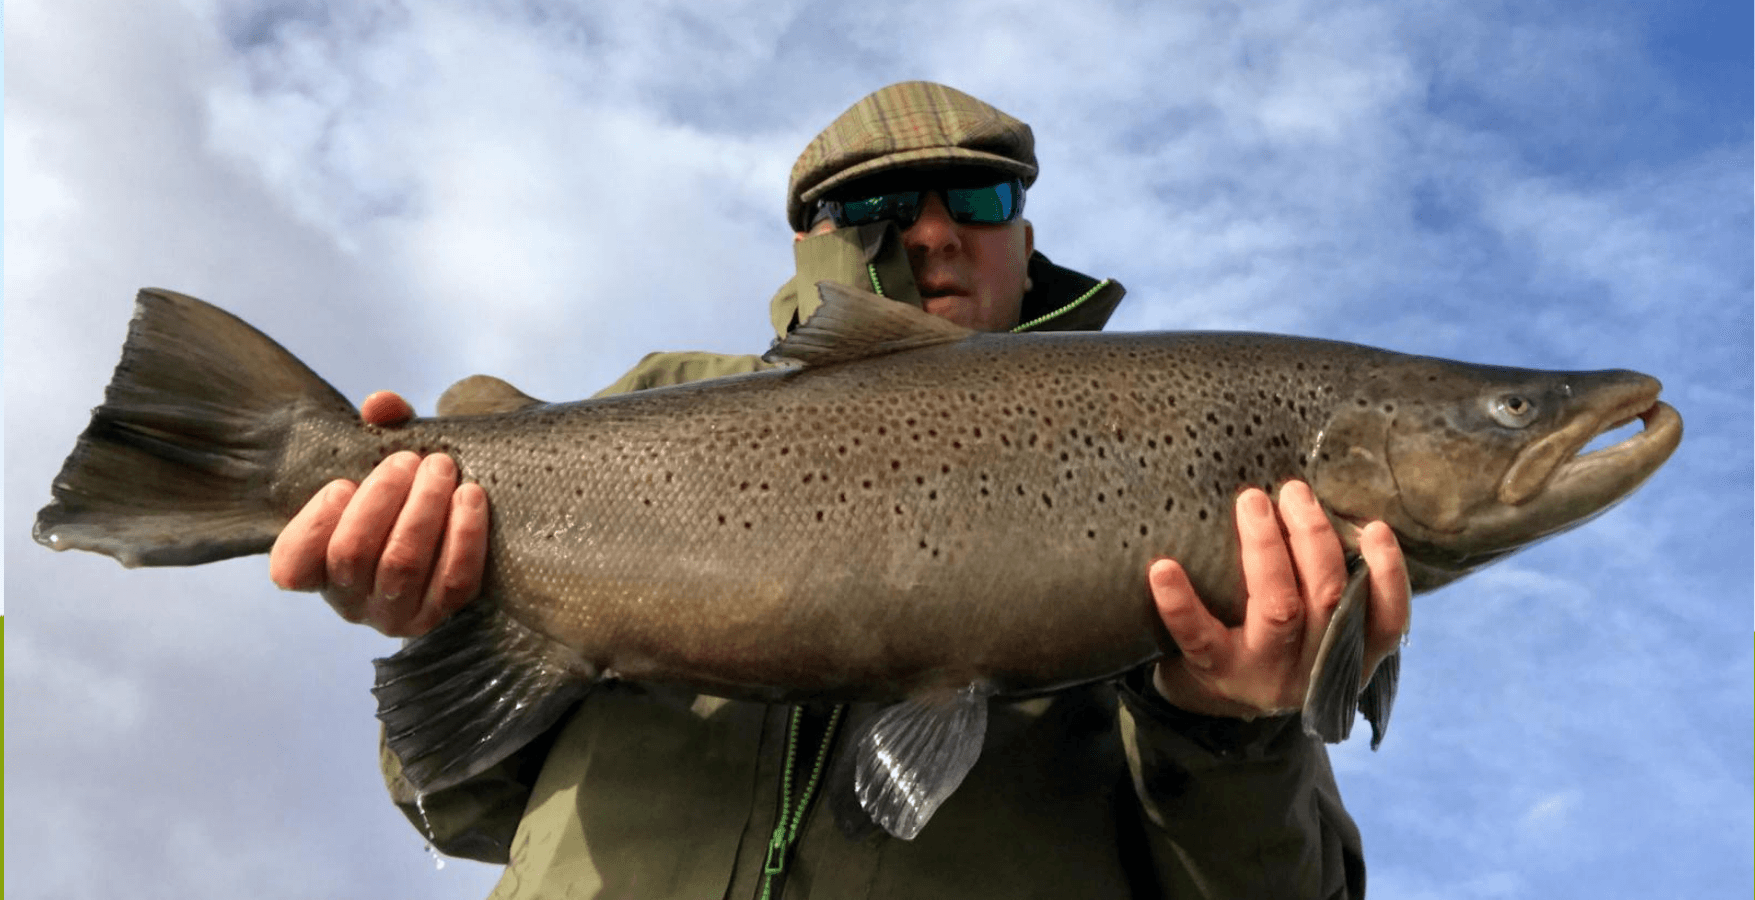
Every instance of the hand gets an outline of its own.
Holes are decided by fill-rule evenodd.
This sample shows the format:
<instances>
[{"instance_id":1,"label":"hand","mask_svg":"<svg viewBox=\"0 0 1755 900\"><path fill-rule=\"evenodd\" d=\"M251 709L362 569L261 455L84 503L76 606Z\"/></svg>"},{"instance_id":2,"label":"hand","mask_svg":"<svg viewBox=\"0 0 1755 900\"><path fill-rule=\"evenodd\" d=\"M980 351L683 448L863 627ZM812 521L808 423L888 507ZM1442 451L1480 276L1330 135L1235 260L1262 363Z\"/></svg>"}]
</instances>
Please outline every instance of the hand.
<instances>
[{"instance_id":1,"label":"hand","mask_svg":"<svg viewBox=\"0 0 1755 900\"><path fill-rule=\"evenodd\" d=\"M1278 516L1265 492L1251 487L1237 498L1236 515L1246 592L1245 622L1228 629L1201 604L1180 564L1166 558L1153 562L1148 580L1162 619L1182 654L1160 662L1155 671L1155 687L1175 706L1196 713L1246 718L1294 711L1301 708L1321 639L1348 579L1341 542L1307 484L1295 480L1280 488ZM1405 563L1391 528L1375 521L1359 531L1359 549L1371 571L1364 670L1367 681L1378 664L1396 648L1408 625L1410 596Z\"/></svg>"},{"instance_id":2,"label":"hand","mask_svg":"<svg viewBox=\"0 0 1755 900\"><path fill-rule=\"evenodd\" d=\"M488 510L485 492L474 483L459 484L456 463L445 453L421 458L406 450L387 457L360 483L339 479L320 490L283 529L270 552L270 578L285 590L318 591L346 621L368 624L387 635L407 638L424 634L476 595L481 587L487 548ZM394 427L413 417L413 409L397 394L379 391L362 404L361 417L370 424Z\"/></svg>"}]
</instances>

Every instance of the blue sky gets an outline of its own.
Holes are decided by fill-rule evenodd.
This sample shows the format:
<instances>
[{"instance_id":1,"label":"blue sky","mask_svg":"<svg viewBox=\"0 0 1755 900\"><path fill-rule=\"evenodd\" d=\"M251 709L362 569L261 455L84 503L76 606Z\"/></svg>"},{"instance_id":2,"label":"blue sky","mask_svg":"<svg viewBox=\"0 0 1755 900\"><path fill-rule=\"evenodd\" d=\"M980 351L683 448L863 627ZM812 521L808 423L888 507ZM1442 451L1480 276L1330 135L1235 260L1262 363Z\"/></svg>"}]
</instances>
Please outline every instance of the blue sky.
<instances>
[{"instance_id":1,"label":"blue sky","mask_svg":"<svg viewBox=\"0 0 1755 900\"><path fill-rule=\"evenodd\" d=\"M1417 602L1394 729L1377 754L1356 739L1332 754L1346 800L1363 831L1374 896L1406 898L1747 897L1751 890L1751 444L1751 12L1748 3L1263 2L1020 4L651 3L128 2L38 3L5 6L5 311L6 889L30 896L482 897L496 876L488 866L434 863L382 794L367 663L395 644L341 622L315 597L275 591L260 557L189 570L124 571L102 557L51 554L29 541L29 522L113 366L137 287L166 286L222 303L280 340L350 396L397 387L425 409L456 377L489 371L545 398L582 397L655 348L747 352L767 345L766 299L791 270L782 203L791 160L816 131L866 91L903 78L940 79L1032 123L1044 171L1029 203L1039 246L1057 261L1129 286L1113 328L1244 328L1323 336L1481 362L1552 368L1632 368L1658 375L1689 429L1678 455L1637 495L1599 520Z\"/></svg>"}]
</instances>

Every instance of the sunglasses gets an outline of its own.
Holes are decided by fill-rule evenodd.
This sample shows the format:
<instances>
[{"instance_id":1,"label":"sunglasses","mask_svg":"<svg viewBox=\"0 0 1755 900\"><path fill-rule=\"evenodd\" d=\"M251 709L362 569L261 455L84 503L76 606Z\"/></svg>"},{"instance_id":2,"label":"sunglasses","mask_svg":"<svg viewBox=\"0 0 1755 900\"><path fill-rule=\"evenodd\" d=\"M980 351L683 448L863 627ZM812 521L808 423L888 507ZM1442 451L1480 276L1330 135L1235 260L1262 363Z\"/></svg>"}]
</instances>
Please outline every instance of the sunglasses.
<instances>
[{"instance_id":1,"label":"sunglasses","mask_svg":"<svg viewBox=\"0 0 1755 900\"><path fill-rule=\"evenodd\" d=\"M917 220L928 192L940 194L952 220L960 224L997 225L1012 221L1021 215L1024 204L1024 188L1020 179L1014 178L999 183L976 187L934 187L929 189L888 192L853 200L824 200L821 209L839 227L859 226L883 220L894 220L899 228L906 229Z\"/></svg>"}]
</instances>

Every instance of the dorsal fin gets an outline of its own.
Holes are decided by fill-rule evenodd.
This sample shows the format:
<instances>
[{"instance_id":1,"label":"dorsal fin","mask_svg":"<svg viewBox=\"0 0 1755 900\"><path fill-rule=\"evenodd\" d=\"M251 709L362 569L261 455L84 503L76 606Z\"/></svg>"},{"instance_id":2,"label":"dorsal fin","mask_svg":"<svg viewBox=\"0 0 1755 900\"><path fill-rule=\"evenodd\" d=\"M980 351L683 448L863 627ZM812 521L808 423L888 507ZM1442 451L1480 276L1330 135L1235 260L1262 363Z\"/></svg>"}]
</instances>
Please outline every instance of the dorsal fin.
<instances>
[{"instance_id":1,"label":"dorsal fin","mask_svg":"<svg viewBox=\"0 0 1755 900\"><path fill-rule=\"evenodd\" d=\"M438 400L436 411L439 416L479 415L512 412L542 404L540 400L529 396L503 380L492 376L478 374L462 379L447 389Z\"/></svg>"},{"instance_id":2,"label":"dorsal fin","mask_svg":"<svg viewBox=\"0 0 1755 900\"><path fill-rule=\"evenodd\" d=\"M769 362L789 360L811 367L874 357L900 351L956 341L975 333L972 329L956 324L915 307L834 282L822 281L817 286L823 303L815 313L763 356Z\"/></svg>"}]
</instances>

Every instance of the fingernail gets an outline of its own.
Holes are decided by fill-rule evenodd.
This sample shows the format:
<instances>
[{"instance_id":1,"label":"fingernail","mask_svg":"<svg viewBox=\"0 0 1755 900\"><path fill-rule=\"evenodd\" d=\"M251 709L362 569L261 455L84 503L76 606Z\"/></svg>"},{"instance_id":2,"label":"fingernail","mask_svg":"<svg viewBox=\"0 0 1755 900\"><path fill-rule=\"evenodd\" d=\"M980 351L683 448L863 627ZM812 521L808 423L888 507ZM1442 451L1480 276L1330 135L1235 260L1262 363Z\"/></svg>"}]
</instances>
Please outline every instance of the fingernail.
<instances>
[{"instance_id":1,"label":"fingernail","mask_svg":"<svg viewBox=\"0 0 1755 900\"><path fill-rule=\"evenodd\" d=\"M456 473L454 462L446 453L436 453L425 458L421 465L431 474L446 478L454 478Z\"/></svg>"}]
</instances>

